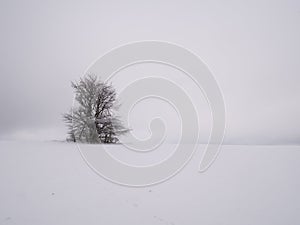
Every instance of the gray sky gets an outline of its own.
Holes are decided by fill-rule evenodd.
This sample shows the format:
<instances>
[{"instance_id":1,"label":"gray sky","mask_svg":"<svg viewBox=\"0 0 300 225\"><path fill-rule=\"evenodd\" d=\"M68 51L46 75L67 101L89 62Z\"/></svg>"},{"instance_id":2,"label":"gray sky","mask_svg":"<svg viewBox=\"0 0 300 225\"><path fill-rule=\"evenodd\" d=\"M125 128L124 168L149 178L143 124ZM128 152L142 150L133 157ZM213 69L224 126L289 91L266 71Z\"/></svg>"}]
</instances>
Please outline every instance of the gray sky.
<instances>
[{"instance_id":1,"label":"gray sky","mask_svg":"<svg viewBox=\"0 0 300 225\"><path fill-rule=\"evenodd\" d=\"M300 80L300 1L295 1L156 1L10 1L0 1L0 26L1 30L0 43L1 48L0 55L1 62L0 95L1 108L0 127L0 138L5 139L64 139L66 131L60 115L71 107L72 98L71 80L78 79L93 60L115 47L129 42L143 40L161 40L179 44L194 52L203 59L213 72L224 94L227 113L227 122L226 143L266 143L287 144L300 143L300 109L299 102L300 90L299 86ZM202 120L206 120L205 115Z\"/></svg>"}]
</instances>

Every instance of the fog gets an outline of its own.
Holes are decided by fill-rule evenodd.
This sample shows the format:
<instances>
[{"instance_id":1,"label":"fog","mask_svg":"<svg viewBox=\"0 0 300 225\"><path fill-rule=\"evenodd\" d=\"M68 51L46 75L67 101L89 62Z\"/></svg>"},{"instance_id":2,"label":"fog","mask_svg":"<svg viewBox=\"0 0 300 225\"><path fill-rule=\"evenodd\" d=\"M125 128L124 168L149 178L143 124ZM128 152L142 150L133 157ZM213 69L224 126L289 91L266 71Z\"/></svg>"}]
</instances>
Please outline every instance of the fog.
<instances>
[{"instance_id":1,"label":"fog","mask_svg":"<svg viewBox=\"0 0 300 225\"><path fill-rule=\"evenodd\" d=\"M1 105L0 128L0 139L64 140L66 136L66 129L61 118L61 114L68 111L72 104L73 94L69 82L80 78L88 66L97 58L113 48L130 42L144 40L161 40L177 44L191 50L205 62L213 73L224 95L226 110L226 132L225 143L234 144L300 144L300 108L299 103L300 63L300 1L222 1L213 1L75 1L0 1L0 26L1 30L0 43L0 75L0 101ZM199 103L198 108L204 112L200 120L204 123L210 120L209 114L203 103ZM183 87L188 90L193 90L192 85L187 82L182 82ZM203 127L203 137L208 136L209 125ZM158 70L147 70L147 75L156 75ZM123 86L116 81L115 86L119 91ZM197 102L197 93L192 91L194 95L193 100ZM141 124L139 129L143 130L145 124ZM170 70L163 75L169 76ZM142 117L135 121L143 121ZM125 73L129 77L130 73Z\"/></svg>"}]
</instances>

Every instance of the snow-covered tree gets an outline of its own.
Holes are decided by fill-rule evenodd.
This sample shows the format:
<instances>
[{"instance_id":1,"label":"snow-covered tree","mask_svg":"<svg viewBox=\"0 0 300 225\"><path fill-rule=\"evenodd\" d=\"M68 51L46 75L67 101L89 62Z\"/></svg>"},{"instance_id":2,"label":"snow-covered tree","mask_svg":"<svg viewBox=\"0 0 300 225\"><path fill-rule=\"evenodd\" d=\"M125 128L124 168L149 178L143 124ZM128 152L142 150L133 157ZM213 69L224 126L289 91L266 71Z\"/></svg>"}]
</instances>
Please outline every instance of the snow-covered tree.
<instances>
[{"instance_id":1,"label":"snow-covered tree","mask_svg":"<svg viewBox=\"0 0 300 225\"><path fill-rule=\"evenodd\" d=\"M116 93L112 85L101 82L95 75L88 75L76 82L72 82L72 86L75 92L75 100L78 106L74 106L72 111L63 115L64 120L66 123L69 130L68 134L69 134L68 140L76 142L76 141L90 143L116 143L119 141L118 136L127 132L116 114L117 107L116 100Z\"/></svg>"}]
</instances>

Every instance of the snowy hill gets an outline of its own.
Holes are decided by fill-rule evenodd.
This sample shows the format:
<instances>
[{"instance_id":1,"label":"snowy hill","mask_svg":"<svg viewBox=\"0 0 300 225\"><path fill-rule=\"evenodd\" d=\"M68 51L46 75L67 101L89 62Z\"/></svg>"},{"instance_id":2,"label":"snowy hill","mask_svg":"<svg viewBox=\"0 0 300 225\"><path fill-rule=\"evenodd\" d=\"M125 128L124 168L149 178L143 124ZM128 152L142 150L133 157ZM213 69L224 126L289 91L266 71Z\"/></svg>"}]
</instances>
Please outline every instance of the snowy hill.
<instances>
[{"instance_id":1,"label":"snowy hill","mask_svg":"<svg viewBox=\"0 0 300 225\"><path fill-rule=\"evenodd\" d=\"M221 153L210 169L204 173L197 173L200 153L196 153L190 163L177 175L164 183L144 188L134 188L121 186L111 183L94 173L85 163L74 144L54 142L9 142L1 141L0 146L0 224L44 225L53 224L60 225L73 224L98 224L109 225L122 224L126 225L181 224L197 225L202 224L228 224L232 225L251 224L259 225L300 224L300 197L299 193L300 187L299 177L300 153L300 146L223 146Z\"/></svg>"}]
</instances>

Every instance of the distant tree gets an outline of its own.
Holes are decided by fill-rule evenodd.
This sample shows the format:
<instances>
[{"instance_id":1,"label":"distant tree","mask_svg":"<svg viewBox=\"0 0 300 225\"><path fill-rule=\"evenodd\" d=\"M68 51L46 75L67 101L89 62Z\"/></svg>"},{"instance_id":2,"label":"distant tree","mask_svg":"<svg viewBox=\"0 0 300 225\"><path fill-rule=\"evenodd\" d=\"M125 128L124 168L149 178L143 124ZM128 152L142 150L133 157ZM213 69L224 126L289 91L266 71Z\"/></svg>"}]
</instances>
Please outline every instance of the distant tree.
<instances>
[{"instance_id":1,"label":"distant tree","mask_svg":"<svg viewBox=\"0 0 300 225\"><path fill-rule=\"evenodd\" d=\"M78 107L73 107L72 111L63 115L64 120L66 123L69 131L67 140L77 142L75 141L90 143L115 143L119 142L119 136L126 133L128 131L122 124L116 113L118 106L116 102L116 93L112 85L101 82L95 75L87 75L78 82L71 82L72 86L75 92L75 100L78 104Z\"/></svg>"}]
</instances>

